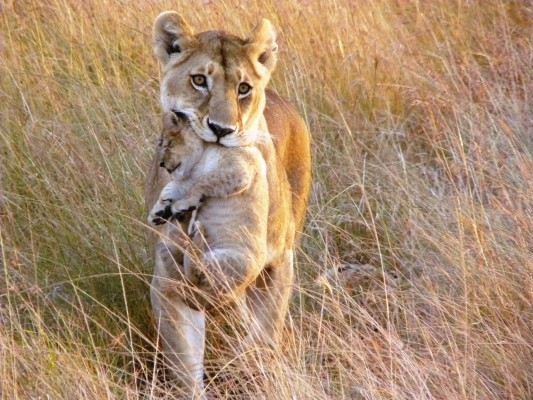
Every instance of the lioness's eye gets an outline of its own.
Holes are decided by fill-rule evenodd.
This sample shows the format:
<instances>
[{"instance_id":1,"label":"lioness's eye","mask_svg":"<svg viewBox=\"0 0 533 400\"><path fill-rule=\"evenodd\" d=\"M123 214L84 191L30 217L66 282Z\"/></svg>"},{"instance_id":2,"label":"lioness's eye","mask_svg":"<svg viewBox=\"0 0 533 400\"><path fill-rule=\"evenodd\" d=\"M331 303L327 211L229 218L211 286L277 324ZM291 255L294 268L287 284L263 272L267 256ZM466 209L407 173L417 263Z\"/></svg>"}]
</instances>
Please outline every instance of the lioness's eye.
<instances>
[{"instance_id":1,"label":"lioness's eye","mask_svg":"<svg viewBox=\"0 0 533 400\"><path fill-rule=\"evenodd\" d=\"M200 74L196 74L198 75L193 75L191 76L193 84L197 86L203 87L207 86L207 81L205 76Z\"/></svg>"},{"instance_id":2,"label":"lioness's eye","mask_svg":"<svg viewBox=\"0 0 533 400\"><path fill-rule=\"evenodd\" d=\"M238 93L241 95L245 95L249 93L251 89L252 89L250 85L244 82L242 82L241 84L240 82L238 89Z\"/></svg>"}]
</instances>

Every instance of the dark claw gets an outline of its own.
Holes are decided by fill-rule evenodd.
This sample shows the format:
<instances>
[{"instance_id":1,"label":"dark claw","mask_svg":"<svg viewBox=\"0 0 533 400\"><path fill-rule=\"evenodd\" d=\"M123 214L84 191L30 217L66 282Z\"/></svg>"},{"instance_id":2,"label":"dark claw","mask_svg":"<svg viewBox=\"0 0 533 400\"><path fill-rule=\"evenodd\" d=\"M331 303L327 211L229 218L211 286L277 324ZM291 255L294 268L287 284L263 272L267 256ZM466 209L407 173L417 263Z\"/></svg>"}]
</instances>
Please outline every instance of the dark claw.
<instances>
[{"instance_id":1,"label":"dark claw","mask_svg":"<svg viewBox=\"0 0 533 400\"><path fill-rule=\"evenodd\" d=\"M197 209L197 207L193 205L194 206L191 206L187 209L178 211L172 216L181 223L185 218L187 214Z\"/></svg>"},{"instance_id":2,"label":"dark claw","mask_svg":"<svg viewBox=\"0 0 533 400\"><path fill-rule=\"evenodd\" d=\"M166 223L167 221L161 218L156 218L152 220L155 225L161 225Z\"/></svg>"},{"instance_id":3,"label":"dark claw","mask_svg":"<svg viewBox=\"0 0 533 400\"><path fill-rule=\"evenodd\" d=\"M170 205L167 205L160 216L164 219L167 220L171 218L172 216L172 210Z\"/></svg>"},{"instance_id":4,"label":"dark claw","mask_svg":"<svg viewBox=\"0 0 533 400\"><path fill-rule=\"evenodd\" d=\"M154 214L159 218L152 220L157 224L162 224L166 222L165 220L169 220L172 216L172 212L171 207L172 206L168 205L164 209L157 212ZM155 221L163 221L161 222L157 222Z\"/></svg>"}]
</instances>

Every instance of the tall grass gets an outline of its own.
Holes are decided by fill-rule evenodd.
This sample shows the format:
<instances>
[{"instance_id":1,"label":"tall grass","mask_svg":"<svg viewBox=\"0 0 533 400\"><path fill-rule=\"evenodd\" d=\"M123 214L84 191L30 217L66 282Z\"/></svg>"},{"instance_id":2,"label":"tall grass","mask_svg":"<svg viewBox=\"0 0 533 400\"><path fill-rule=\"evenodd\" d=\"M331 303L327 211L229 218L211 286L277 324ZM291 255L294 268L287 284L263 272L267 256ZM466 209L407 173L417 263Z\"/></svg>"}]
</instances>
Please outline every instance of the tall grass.
<instances>
[{"instance_id":1,"label":"tall grass","mask_svg":"<svg viewBox=\"0 0 533 400\"><path fill-rule=\"evenodd\" d=\"M172 384L164 383L147 291L152 265L147 248L141 185L159 127L158 86L159 71L150 48L151 22L160 11L177 8L197 30L222 29L245 35L260 18L267 17L278 27L281 58L271 86L294 102L308 123L313 136L313 187L298 262L298 275L283 344L280 351L252 353L241 359L222 347L209 352L206 363L216 376L208 387L209 395L281 399L341 398L360 399L533 399L533 97L533 10L529 0L447 1L277 1L131 2L52 0L3 2L0 17L0 251L3 268L0 278L0 396L5 399L48 398L172 398ZM338 266L359 265L336 274Z\"/></svg>"}]
</instances>

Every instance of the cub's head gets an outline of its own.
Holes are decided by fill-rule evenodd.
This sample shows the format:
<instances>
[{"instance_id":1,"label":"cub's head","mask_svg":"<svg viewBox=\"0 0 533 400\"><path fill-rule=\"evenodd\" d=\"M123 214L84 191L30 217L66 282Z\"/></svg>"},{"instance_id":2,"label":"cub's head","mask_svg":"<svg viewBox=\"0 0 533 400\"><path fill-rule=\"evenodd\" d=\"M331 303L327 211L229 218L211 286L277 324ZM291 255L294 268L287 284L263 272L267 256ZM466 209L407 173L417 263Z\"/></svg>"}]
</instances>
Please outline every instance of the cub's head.
<instances>
[{"instance_id":1,"label":"cub's head","mask_svg":"<svg viewBox=\"0 0 533 400\"><path fill-rule=\"evenodd\" d=\"M160 166L164 168L172 175L173 179L180 180L188 177L192 169L200 159L204 150L205 144L192 130L188 122L170 112L163 114L163 130L158 144L159 150L158 160Z\"/></svg>"},{"instance_id":2,"label":"cub's head","mask_svg":"<svg viewBox=\"0 0 533 400\"><path fill-rule=\"evenodd\" d=\"M207 142L216 142L229 147L250 145L254 142L259 123L263 117L265 102L265 89L276 64L277 56L276 36L270 21L264 20L244 39L219 31L208 31L195 34L190 27L178 13L169 11L161 14L155 20L153 30L153 40L154 52L162 64L161 101L164 112L173 112L187 118L195 133Z\"/></svg>"}]
</instances>

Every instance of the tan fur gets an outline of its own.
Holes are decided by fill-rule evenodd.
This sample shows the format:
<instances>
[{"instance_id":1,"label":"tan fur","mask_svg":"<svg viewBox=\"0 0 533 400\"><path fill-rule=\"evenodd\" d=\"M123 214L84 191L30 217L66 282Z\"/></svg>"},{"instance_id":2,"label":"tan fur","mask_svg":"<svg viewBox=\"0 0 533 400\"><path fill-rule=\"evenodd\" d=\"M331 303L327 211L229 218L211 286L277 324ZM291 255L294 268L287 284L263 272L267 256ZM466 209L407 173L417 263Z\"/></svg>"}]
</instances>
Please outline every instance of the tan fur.
<instances>
[{"instance_id":1,"label":"tan fur","mask_svg":"<svg viewBox=\"0 0 533 400\"><path fill-rule=\"evenodd\" d=\"M244 39L219 31L209 31L196 34L178 13L166 12L157 17L153 28L154 50L162 65L161 100L163 111L186 117L197 136L207 142L216 142L225 147L253 146L259 149L266 164L268 194L267 259L256 279L247 286L245 298L252 316L249 337L250 342L264 342L274 344L279 338L287 310L293 276L293 251L297 233L302 227L310 185L310 157L309 134L302 120L290 105L273 92L266 88L277 59L276 37L270 22L264 20ZM175 268L156 260L156 266L152 288L152 298L165 352L174 363L174 371L187 386L201 387L201 381L184 371L188 369L196 370L202 361L182 355L192 353L191 341L181 334L180 340L174 338L182 325L187 323L188 309L183 307L184 299L179 297L170 299L161 295L164 282L179 279ZM146 178L145 197L148 210L156 203L161 190L169 180L167 172L159 167L156 156ZM275 150L262 140L265 131L270 133ZM158 240L160 247L163 240L154 235L154 241Z\"/></svg>"},{"instance_id":2,"label":"tan fur","mask_svg":"<svg viewBox=\"0 0 533 400\"><path fill-rule=\"evenodd\" d=\"M4 212L4 208L6 204L6 198L4 194L3 187L3 171L4 159L3 161L1 154L0 157L0 218Z\"/></svg>"},{"instance_id":3,"label":"tan fur","mask_svg":"<svg viewBox=\"0 0 533 400\"><path fill-rule=\"evenodd\" d=\"M163 189L148 218L149 223L165 223L160 216L169 206L173 216L193 209L197 211L194 221L198 231L193 239L193 245L203 248L201 253L190 244L184 257L183 270L185 279L200 290L193 292L194 298L184 299L194 307L218 305L238 297L249 284L256 279L265 263L267 247L268 189L265 163L259 150L252 146L230 148L205 142L194 133L188 124L184 124L170 112L163 117L164 128L161 139L160 161L162 166L171 172L172 179ZM268 135L263 142L273 150L271 140Z\"/></svg>"}]
</instances>

